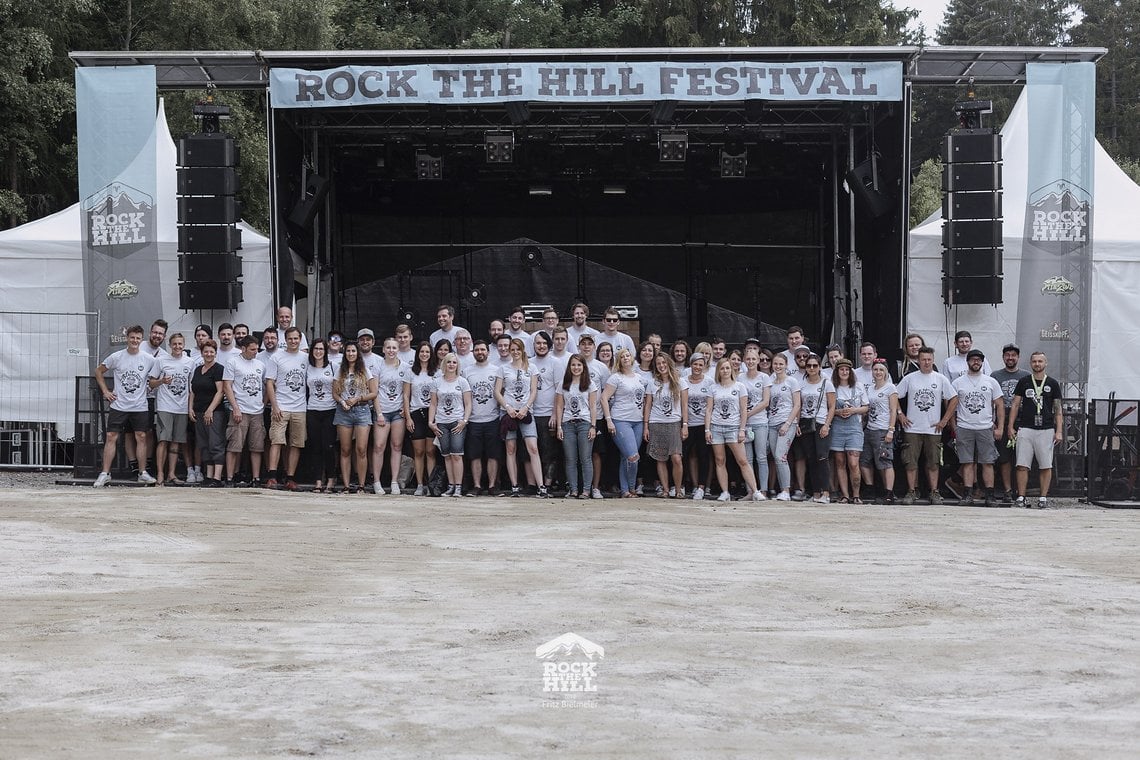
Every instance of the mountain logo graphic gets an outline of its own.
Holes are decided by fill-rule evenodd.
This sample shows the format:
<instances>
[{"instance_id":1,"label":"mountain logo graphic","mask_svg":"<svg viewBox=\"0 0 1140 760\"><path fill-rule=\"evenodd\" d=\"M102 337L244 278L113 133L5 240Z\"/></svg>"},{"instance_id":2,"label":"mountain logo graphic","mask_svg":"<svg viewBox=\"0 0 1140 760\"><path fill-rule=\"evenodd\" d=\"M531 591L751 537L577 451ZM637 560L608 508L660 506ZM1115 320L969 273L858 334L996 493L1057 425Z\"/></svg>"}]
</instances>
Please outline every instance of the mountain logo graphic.
<instances>
[{"instance_id":1,"label":"mountain logo graphic","mask_svg":"<svg viewBox=\"0 0 1140 760\"><path fill-rule=\"evenodd\" d=\"M604 648L572 632L568 632L537 647L535 653L537 658L543 660L558 659L575 656L581 656L591 661L604 659Z\"/></svg>"}]
</instances>

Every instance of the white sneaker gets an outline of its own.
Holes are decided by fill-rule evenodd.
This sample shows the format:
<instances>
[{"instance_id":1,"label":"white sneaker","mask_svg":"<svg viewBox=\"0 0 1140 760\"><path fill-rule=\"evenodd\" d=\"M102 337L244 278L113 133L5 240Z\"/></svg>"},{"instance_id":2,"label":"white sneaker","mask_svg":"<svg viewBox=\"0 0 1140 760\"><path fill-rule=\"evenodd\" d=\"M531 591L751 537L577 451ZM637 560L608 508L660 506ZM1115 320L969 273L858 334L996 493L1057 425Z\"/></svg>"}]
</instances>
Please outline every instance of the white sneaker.
<instances>
[{"instance_id":1,"label":"white sneaker","mask_svg":"<svg viewBox=\"0 0 1140 760\"><path fill-rule=\"evenodd\" d=\"M605 498L602 493L598 488L593 488L591 492L591 498L600 500Z\"/></svg>"},{"instance_id":2,"label":"white sneaker","mask_svg":"<svg viewBox=\"0 0 1140 760\"><path fill-rule=\"evenodd\" d=\"M784 490L779 492L775 498L776 500L781 501L790 501L791 497L788 491Z\"/></svg>"},{"instance_id":3,"label":"white sneaker","mask_svg":"<svg viewBox=\"0 0 1140 760\"><path fill-rule=\"evenodd\" d=\"M463 495L461 490L461 486L457 485L455 485L451 494L452 497L462 497Z\"/></svg>"},{"instance_id":4,"label":"white sneaker","mask_svg":"<svg viewBox=\"0 0 1140 760\"><path fill-rule=\"evenodd\" d=\"M1036 509L1045 509L1047 506L1047 497L1039 497L1037 501Z\"/></svg>"},{"instance_id":5,"label":"white sneaker","mask_svg":"<svg viewBox=\"0 0 1140 760\"><path fill-rule=\"evenodd\" d=\"M112 479L109 472L101 472L93 483L93 488L104 488Z\"/></svg>"},{"instance_id":6,"label":"white sneaker","mask_svg":"<svg viewBox=\"0 0 1140 760\"><path fill-rule=\"evenodd\" d=\"M824 493L817 497L813 497L811 500L812 502L822 504L830 504L830 497L828 493Z\"/></svg>"},{"instance_id":7,"label":"white sneaker","mask_svg":"<svg viewBox=\"0 0 1140 760\"><path fill-rule=\"evenodd\" d=\"M796 501L804 501L806 497L804 491L800 490L796 490L794 494L791 496L791 500Z\"/></svg>"},{"instance_id":8,"label":"white sneaker","mask_svg":"<svg viewBox=\"0 0 1140 760\"><path fill-rule=\"evenodd\" d=\"M700 486L698 486L694 489L692 497L693 499L699 501L704 499L705 495L705 490Z\"/></svg>"},{"instance_id":9,"label":"white sneaker","mask_svg":"<svg viewBox=\"0 0 1140 760\"><path fill-rule=\"evenodd\" d=\"M401 490L398 481L392 481L390 485L390 491L391 495L401 495Z\"/></svg>"},{"instance_id":10,"label":"white sneaker","mask_svg":"<svg viewBox=\"0 0 1140 760\"><path fill-rule=\"evenodd\" d=\"M655 495L659 498L664 497L664 489L662 485L658 484L655 490ZM642 489L638 488L639 496Z\"/></svg>"},{"instance_id":11,"label":"white sneaker","mask_svg":"<svg viewBox=\"0 0 1140 760\"><path fill-rule=\"evenodd\" d=\"M639 496L643 496L644 494L644 488L643 484L639 484L636 488L635 493Z\"/></svg>"},{"instance_id":12,"label":"white sneaker","mask_svg":"<svg viewBox=\"0 0 1140 760\"><path fill-rule=\"evenodd\" d=\"M418 485L413 495L417 497L422 497L425 492L424 485Z\"/></svg>"},{"instance_id":13,"label":"white sneaker","mask_svg":"<svg viewBox=\"0 0 1140 760\"><path fill-rule=\"evenodd\" d=\"M677 491L675 486L670 486L668 494L670 498L675 498L677 494Z\"/></svg>"},{"instance_id":14,"label":"white sneaker","mask_svg":"<svg viewBox=\"0 0 1140 760\"><path fill-rule=\"evenodd\" d=\"M753 501L766 501L767 497L762 490L756 490L753 495Z\"/></svg>"},{"instance_id":15,"label":"white sneaker","mask_svg":"<svg viewBox=\"0 0 1140 760\"><path fill-rule=\"evenodd\" d=\"M203 483L204 478L199 468L193 468L192 472L188 474L187 483Z\"/></svg>"},{"instance_id":16,"label":"white sneaker","mask_svg":"<svg viewBox=\"0 0 1140 760\"><path fill-rule=\"evenodd\" d=\"M716 500L719 502L725 502L730 501L730 495L728 491L722 491Z\"/></svg>"},{"instance_id":17,"label":"white sneaker","mask_svg":"<svg viewBox=\"0 0 1140 760\"><path fill-rule=\"evenodd\" d=\"M373 490L374 494L379 495L384 495L385 492L382 486L379 482L374 482L373 486Z\"/></svg>"},{"instance_id":18,"label":"white sneaker","mask_svg":"<svg viewBox=\"0 0 1140 760\"><path fill-rule=\"evenodd\" d=\"M152 484L156 483L156 479L152 476L146 471L142 470L137 478L137 482L147 484Z\"/></svg>"}]
</instances>

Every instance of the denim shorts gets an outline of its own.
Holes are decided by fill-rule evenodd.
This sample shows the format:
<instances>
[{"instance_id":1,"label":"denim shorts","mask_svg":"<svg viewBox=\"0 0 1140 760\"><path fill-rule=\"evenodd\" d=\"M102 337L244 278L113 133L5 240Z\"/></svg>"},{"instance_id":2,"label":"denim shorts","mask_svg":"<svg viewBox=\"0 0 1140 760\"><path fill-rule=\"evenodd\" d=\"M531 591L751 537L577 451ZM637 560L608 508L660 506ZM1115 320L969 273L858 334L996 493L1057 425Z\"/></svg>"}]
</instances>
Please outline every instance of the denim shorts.
<instances>
[{"instance_id":1,"label":"denim shorts","mask_svg":"<svg viewBox=\"0 0 1140 760\"><path fill-rule=\"evenodd\" d=\"M369 426L373 424L372 415L372 407L368 404L358 404L347 410L342 406L337 406L334 416L334 426L341 426L356 427L363 426Z\"/></svg>"},{"instance_id":2,"label":"denim shorts","mask_svg":"<svg viewBox=\"0 0 1140 760\"><path fill-rule=\"evenodd\" d=\"M828 437L830 451L835 452L851 451L862 452L864 445L864 431L860 420L853 417L847 420L837 418L833 420Z\"/></svg>"},{"instance_id":3,"label":"denim shorts","mask_svg":"<svg viewBox=\"0 0 1140 760\"><path fill-rule=\"evenodd\" d=\"M384 419L389 423L391 423L396 420L403 420L403 410L397 410L392 412L383 412L381 413Z\"/></svg>"},{"instance_id":4,"label":"denim shorts","mask_svg":"<svg viewBox=\"0 0 1140 760\"><path fill-rule=\"evenodd\" d=\"M459 421L446 423L437 423L439 448L442 455L446 456L451 455L457 455L462 456L464 453L464 445L467 427L465 426L463 430L459 432L455 432L455 428Z\"/></svg>"},{"instance_id":5,"label":"denim shorts","mask_svg":"<svg viewBox=\"0 0 1140 760\"><path fill-rule=\"evenodd\" d=\"M524 423L520 421L516 430L508 431L504 439L508 441L517 439L520 433L522 438L538 438L536 423L534 421L534 415L532 414L530 423Z\"/></svg>"},{"instance_id":6,"label":"denim shorts","mask_svg":"<svg viewBox=\"0 0 1140 760\"><path fill-rule=\"evenodd\" d=\"M720 444L734 444L739 442L739 428L734 425L721 425L713 424L711 427L711 442L713 445Z\"/></svg>"}]
</instances>

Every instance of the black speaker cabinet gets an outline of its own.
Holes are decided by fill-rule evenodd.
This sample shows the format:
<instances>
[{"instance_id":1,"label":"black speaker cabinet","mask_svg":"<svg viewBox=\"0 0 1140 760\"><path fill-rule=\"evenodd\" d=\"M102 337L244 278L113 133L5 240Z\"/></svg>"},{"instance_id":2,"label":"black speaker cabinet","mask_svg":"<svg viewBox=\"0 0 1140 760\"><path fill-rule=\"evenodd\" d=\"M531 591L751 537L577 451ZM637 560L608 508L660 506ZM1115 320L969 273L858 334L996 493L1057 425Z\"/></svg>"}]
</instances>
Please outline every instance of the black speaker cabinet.
<instances>
[{"instance_id":1,"label":"black speaker cabinet","mask_svg":"<svg viewBox=\"0 0 1140 760\"><path fill-rule=\"evenodd\" d=\"M847 184L854 196L857 204L874 218L878 218L884 216L892 210L892 198L882 191L879 181L876 163L874 159L868 159L847 171L846 178Z\"/></svg>"},{"instance_id":2,"label":"black speaker cabinet","mask_svg":"<svg viewBox=\"0 0 1140 760\"><path fill-rule=\"evenodd\" d=\"M184 282L179 284L180 309L187 310L235 310L243 299L242 283L237 282Z\"/></svg>"},{"instance_id":3,"label":"black speaker cabinet","mask_svg":"<svg viewBox=\"0 0 1140 760\"><path fill-rule=\"evenodd\" d=\"M968 221L945 221L942 228L943 236L943 248L949 249L962 248L995 248L1003 246L1002 235L1002 220Z\"/></svg>"},{"instance_id":4,"label":"black speaker cabinet","mask_svg":"<svg viewBox=\"0 0 1140 760\"><path fill-rule=\"evenodd\" d=\"M229 167L178 167L177 172L177 194L182 195L235 195L238 190L238 175L236 169Z\"/></svg>"},{"instance_id":5,"label":"black speaker cabinet","mask_svg":"<svg viewBox=\"0 0 1140 760\"><path fill-rule=\"evenodd\" d=\"M240 159L239 149L233 137L223 133L191 135L178 140L178 165L184 167L229 167L236 166Z\"/></svg>"},{"instance_id":6,"label":"black speaker cabinet","mask_svg":"<svg viewBox=\"0 0 1140 760\"><path fill-rule=\"evenodd\" d=\"M231 253L241 248L241 231L233 226L179 226L178 232L179 238L178 251L184 253Z\"/></svg>"},{"instance_id":7,"label":"black speaker cabinet","mask_svg":"<svg viewBox=\"0 0 1140 760\"><path fill-rule=\"evenodd\" d=\"M177 201L178 206L177 219L180 224L208 225L224 225L235 224L240 218L239 203L234 195L222 195L220 196L195 196L179 197Z\"/></svg>"},{"instance_id":8,"label":"black speaker cabinet","mask_svg":"<svg viewBox=\"0 0 1140 760\"><path fill-rule=\"evenodd\" d=\"M1002 160L1001 145L1001 135L992 129L955 129L945 136L943 145L942 158L943 163L994 163Z\"/></svg>"},{"instance_id":9,"label":"black speaker cabinet","mask_svg":"<svg viewBox=\"0 0 1140 760\"><path fill-rule=\"evenodd\" d=\"M997 163L983 163L979 164L942 164L942 192L980 191L997 190L1002 189L1002 165Z\"/></svg>"},{"instance_id":10,"label":"black speaker cabinet","mask_svg":"<svg viewBox=\"0 0 1140 760\"><path fill-rule=\"evenodd\" d=\"M969 304L995 304L1002 303L1002 277L943 277L943 302L948 305Z\"/></svg>"},{"instance_id":11,"label":"black speaker cabinet","mask_svg":"<svg viewBox=\"0 0 1140 760\"><path fill-rule=\"evenodd\" d=\"M943 220L969 219L992 220L1002 218L1002 192L997 190L992 192L959 192L944 194L943 199Z\"/></svg>"},{"instance_id":12,"label":"black speaker cabinet","mask_svg":"<svg viewBox=\"0 0 1140 760\"><path fill-rule=\"evenodd\" d=\"M322 202L329 192L329 180L317 174L310 174L307 181L302 197L298 200L288 217L288 221L303 230L307 230L311 227Z\"/></svg>"},{"instance_id":13,"label":"black speaker cabinet","mask_svg":"<svg viewBox=\"0 0 1140 760\"><path fill-rule=\"evenodd\" d=\"M990 248L988 249L949 249L943 251L943 274L949 277L978 277L999 276L1003 275L1003 248Z\"/></svg>"},{"instance_id":14,"label":"black speaker cabinet","mask_svg":"<svg viewBox=\"0 0 1140 760\"><path fill-rule=\"evenodd\" d=\"M179 275L179 281L227 282L239 279L242 275L242 258L233 253L192 253L178 255Z\"/></svg>"}]
</instances>

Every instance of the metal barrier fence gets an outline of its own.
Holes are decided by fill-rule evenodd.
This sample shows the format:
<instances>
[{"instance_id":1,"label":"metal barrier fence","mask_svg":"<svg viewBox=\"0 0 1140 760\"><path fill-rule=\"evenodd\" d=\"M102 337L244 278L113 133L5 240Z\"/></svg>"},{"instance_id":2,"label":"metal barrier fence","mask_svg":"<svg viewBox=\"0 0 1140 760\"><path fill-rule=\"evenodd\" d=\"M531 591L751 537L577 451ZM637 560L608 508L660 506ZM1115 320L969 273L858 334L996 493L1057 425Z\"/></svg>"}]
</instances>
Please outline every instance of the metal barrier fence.
<instances>
[{"instance_id":1,"label":"metal barrier fence","mask_svg":"<svg viewBox=\"0 0 1140 760\"><path fill-rule=\"evenodd\" d=\"M1117 504L1130 503L1134 506L1140 506L1140 490L1138 480L1140 473L1140 401L1133 399L1124 400L1112 398L1091 401L1089 406L1088 499L1097 503L1113 502Z\"/></svg>"},{"instance_id":2,"label":"metal barrier fence","mask_svg":"<svg viewBox=\"0 0 1140 760\"><path fill-rule=\"evenodd\" d=\"M75 416L75 377L89 375L99 358L90 356L90 346L95 345L100 326L99 312L30 312L0 311L0 468L67 468L73 465L73 444L76 439Z\"/></svg>"}]
</instances>

